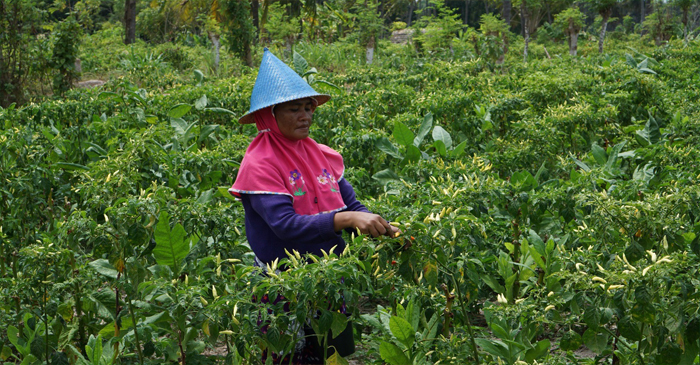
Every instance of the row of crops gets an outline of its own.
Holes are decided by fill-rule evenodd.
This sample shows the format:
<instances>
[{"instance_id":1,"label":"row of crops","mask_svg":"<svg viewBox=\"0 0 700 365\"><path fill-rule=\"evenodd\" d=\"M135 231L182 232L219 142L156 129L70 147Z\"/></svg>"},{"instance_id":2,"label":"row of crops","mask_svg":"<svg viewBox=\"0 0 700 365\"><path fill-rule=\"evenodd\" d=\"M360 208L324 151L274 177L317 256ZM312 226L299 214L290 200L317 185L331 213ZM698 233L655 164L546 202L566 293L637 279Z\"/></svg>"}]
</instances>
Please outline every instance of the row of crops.
<instances>
[{"instance_id":1,"label":"row of crops","mask_svg":"<svg viewBox=\"0 0 700 365\"><path fill-rule=\"evenodd\" d=\"M261 276L246 241L242 207L226 194L255 128L234 123L246 111L255 73L222 80L207 80L196 74L190 82L167 89L143 89L127 79L112 80L100 90L73 92L65 99L0 110L0 361L11 364L260 363L262 350L291 351L296 341L293 322L309 322L325 342L353 323L359 351L352 357L362 363L471 364L697 364L700 347L700 184L700 103L700 46L697 42L626 54L508 62L497 70L481 60L449 61L430 56L322 72L316 77L341 87L332 100L317 110L312 137L341 151L347 167L346 177L370 209L386 216L404 231L399 238L348 237L349 249L322 257L291 256L283 262L291 268L277 275ZM265 310L254 299L272 293L284 295L286 301ZM328 310L346 302L350 317ZM327 363L347 363L336 354ZM309 67L298 58L295 67Z\"/></svg>"}]
</instances>

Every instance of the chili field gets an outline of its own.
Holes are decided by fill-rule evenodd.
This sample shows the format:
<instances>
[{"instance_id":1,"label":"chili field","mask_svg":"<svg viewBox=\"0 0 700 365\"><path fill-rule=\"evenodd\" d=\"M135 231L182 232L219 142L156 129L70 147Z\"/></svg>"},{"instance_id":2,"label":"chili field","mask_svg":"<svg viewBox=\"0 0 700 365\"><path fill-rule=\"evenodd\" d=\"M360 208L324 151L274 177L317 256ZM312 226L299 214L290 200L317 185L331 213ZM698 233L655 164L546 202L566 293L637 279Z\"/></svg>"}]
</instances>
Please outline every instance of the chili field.
<instances>
[{"instance_id":1,"label":"chili field","mask_svg":"<svg viewBox=\"0 0 700 365\"><path fill-rule=\"evenodd\" d=\"M380 44L374 64L365 66L361 47L298 45L295 54L278 54L314 86L334 97L315 112L311 137L338 150L345 158L345 176L369 209L388 218L403 231L399 237L373 239L359 235L347 236L347 250L309 258L293 252L273 266L287 265L288 270L266 276L253 266L254 257L246 241L242 206L228 194L246 147L257 130L235 123L246 111L256 72L242 66L229 77L206 76L202 71L176 71L157 59L132 57L131 69L98 89L71 90L65 96L0 110L0 361L9 364L258 364L263 350L290 352L296 341L294 323L309 323L325 342L352 323L358 351L347 359L330 355L327 364L622 364L699 364L700 343L700 42L673 41L664 47L627 48L621 41L607 54L592 52L597 42L582 40L579 57L569 57L563 47L546 52L534 43L527 63L516 55L502 63L445 53L420 55L410 46ZM265 308L253 300L265 295L282 294L287 300ZM329 309L347 305L349 317Z\"/></svg>"}]
</instances>

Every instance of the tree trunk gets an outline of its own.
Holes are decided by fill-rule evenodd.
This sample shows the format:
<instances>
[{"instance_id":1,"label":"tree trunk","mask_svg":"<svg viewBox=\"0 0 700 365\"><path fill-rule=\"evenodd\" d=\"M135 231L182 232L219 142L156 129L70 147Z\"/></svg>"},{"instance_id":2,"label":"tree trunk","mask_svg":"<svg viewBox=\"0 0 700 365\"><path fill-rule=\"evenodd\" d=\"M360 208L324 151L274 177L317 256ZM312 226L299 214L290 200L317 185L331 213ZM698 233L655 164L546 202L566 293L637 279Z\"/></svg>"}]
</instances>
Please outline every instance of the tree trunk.
<instances>
[{"instance_id":1,"label":"tree trunk","mask_svg":"<svg viewBox=\"0 0 700 365\"><path fill-rule=\"evenodd\" d=\"M603 47L606 30L608 22L612 9L606 9L600 13L602 17L602 22L601 29L599 37L599 53L602 54L603 52Z\"/></svg>"},{"instance_id":2,"label":"tree trunk","mask_svg":"<svg viewBox=\"0 0 700 365\"><path fill-rule=\"evenodd\" d=\"M486 14L490 13L488 0L484 0L485 12Z\"/></svg>"},{"instance_id":3,"label":"tree trunk","mask_svg":"<svg viewBox=\"0 0 700 365\"><path fill-rule=\"evenodd\" d=\"M510 28L511 19L512 1L510 0L503 0L502 7L502 17L504 21L508 26Z\"/></svg>"},{"instance_id":4,"label":"tree trunk","mask_svg":"<svg viewBox=\"0 0 700 365\"><path fill-rule=\"evenodd\" d=\"M545 5L549 24L553 24L553 20L551 12L551 7L549 1L547 1L545 0Z\"/></svg>"},{"instance_id":5,"label":"tree trunk","mask_svg":"<svg viewBox=\"0 0 700 365\"><path fill-rule=\"evenodd\" d=\"M407 25L409 28L412 24L412 21L415 3L412 1L411 1L408 9L407 20Z\"/></svg>"},{"instance_id":6,"label":"tree trunk","mask_svg":"<svg viewBox=\"0 0 700 365\"><path fill-rule=\"evenodd\" d=\"M570 24L568 29L569 35L569 52L570 56L576 56L577 54L577 43L578 39L579 31L574 28L573 25L573 20L570 19L569 22Z\"/></svg>"},{"instance_id":7,"label":"tree trunk","mask_svg":"<svg viewBox=\"0 0 700 365\"><path fill-rule=\"evenodd\" d=\"M256 30L256 40L257 40L260 33L259 10L259 1L257 0L251 0L251 14L253 19L253 24Z\"/></svg>"},{"instance_id":8,"label":"tree trunk","mask_svg":"<svg viewBox=\"0 0 700 365\"><path fill-rule=\"evenodd\" d=\"M131 44L135 42L136 14L136 0L125 0L125 12L124 19L125 33L124 44L127 45Z\"/></svg>"},{"instance_id":9,"label":"tree trunk","mask_svg":"<svg viewBox=\"0 0 700 365\"><path fill-rule=\"evenodd\" d=\"M252 48L250 43L247 43L244 48L244 59L246 63L247 66L253 68L254 66L252 56Z\"/></svg>"},{"instance_id":10,"label":"tree trunk","mask_svg":"<svg viewBox=\"0 0 700 365\"><path fill-rule=\"evenodd\" d=\"M529 28L528 24L529 15L527 9L525 0L521 0L521 19L523 27L523 35L525 43L523 53L523 62L527 62L529 47L530 38L529 33Z\"/></svg>"},{"instance_id":11,"label":"tree trunk","mask_svg":"<svg viewBox=\"0 0 700 365\"><path fill-rule=\"evenodd\" d=\"M210 31L209 30L208 34L211 41L214 47L214 68L217 73L218 71L220 60L220 35Z\"/></svg>"},{"instance_id":12,"label":"tree trunk","mask_svg":"<svg viewBox=\"0 0 700 365\"><path fill-rule=\"evenodd\" d=\"M373 34L370 38L366 47L366 62L368 65L372 64L375 47L375 37Z\"/></svg>"},{"instance_id":13,"label":"tree trunk","mask_svg":"<svg viewBox=\"0 0 700 365\"><path fill-rule=\"evenodd\" d=\"M639 24L642 25L645 19L645 4L644 0L640 0L640 20ZM643 35L644 35L644 29L641 25L640 27L640 34Z\"/></svg>"},{"instance_id":14,"label":"tree trunk","mask_svg":"<svg viewBox=\"0 0 700 365\"><path fill-rule=\"evenodd\" d=\"M687 8L683 8L682 11L682 19L681 19L683 26L683 35L684 43L686 43L687 45L688 39L688 15L689 9Z\"/></svg>"},{"instance_id":15,"label":"tree trunk","mask_svg":"<svg viewBox=\"0 0 700 365\"><path fill-rule=\"evenodd\" d=\"M464 25L468 25L469 17L469 12L470 0L464 0L463 22Z\"/></svg>"}]
</instances>

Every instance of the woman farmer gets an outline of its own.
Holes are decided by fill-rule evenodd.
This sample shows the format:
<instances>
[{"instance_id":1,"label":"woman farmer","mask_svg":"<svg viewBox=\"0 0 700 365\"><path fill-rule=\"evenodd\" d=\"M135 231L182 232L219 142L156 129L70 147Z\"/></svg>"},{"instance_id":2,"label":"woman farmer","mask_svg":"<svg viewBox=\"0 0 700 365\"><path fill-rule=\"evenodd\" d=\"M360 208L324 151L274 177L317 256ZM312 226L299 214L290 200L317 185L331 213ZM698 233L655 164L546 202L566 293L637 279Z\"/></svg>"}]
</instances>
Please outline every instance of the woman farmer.
<instances>
[{"instance_id":1,"label":"woman farmer","mask_svg":"<svg viewBox=\"0 0 700 365\"><path fill-rule=\"evenodd\" d=\"M329 95L319 94L289 67L265 49L251 98L250 111L238 120L241 124L255 123L259 133L252 141L245 154L235 182L229 191L243 202L245 213L246 233L250 246L255 254L257 264L263 267L279 258L287 257L285 251L319 255L337 245L336 252L342 252L346 246L340 232L344 229L358 229L362 233L373 236L392 235L399 231L380 216L369 212L365 206L357 200L353 188L344 177L344 168L342 156L331 148L316 142L308 136L315 109L330 99Z\"/></svg>"}]
</instances>

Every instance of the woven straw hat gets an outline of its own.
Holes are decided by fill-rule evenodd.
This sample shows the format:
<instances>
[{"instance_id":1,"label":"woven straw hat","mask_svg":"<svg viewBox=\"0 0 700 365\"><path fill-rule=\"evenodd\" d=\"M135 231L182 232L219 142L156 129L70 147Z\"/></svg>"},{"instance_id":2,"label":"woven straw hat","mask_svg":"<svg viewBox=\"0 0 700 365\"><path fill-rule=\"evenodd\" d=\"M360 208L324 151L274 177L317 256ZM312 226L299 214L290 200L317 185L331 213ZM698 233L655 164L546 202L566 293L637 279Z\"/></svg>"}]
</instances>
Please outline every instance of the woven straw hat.
<instances>
[{"instance_id":1,"label":"woven straw hat","mask_svg":"<svg viewBox=\"0 0 700 365\"><path fill-rule=\"evenodd\" d=\"M324 94L320 94L313 89L306 81L287 65L276 57L265 47L262 60L252 93L249 112L239 119L239 123L244 124L255 123L253 113L264 108L289 101L310 97L315 98L319 106L330 99L330 95Z\"/></svg>"}]
</instances>

